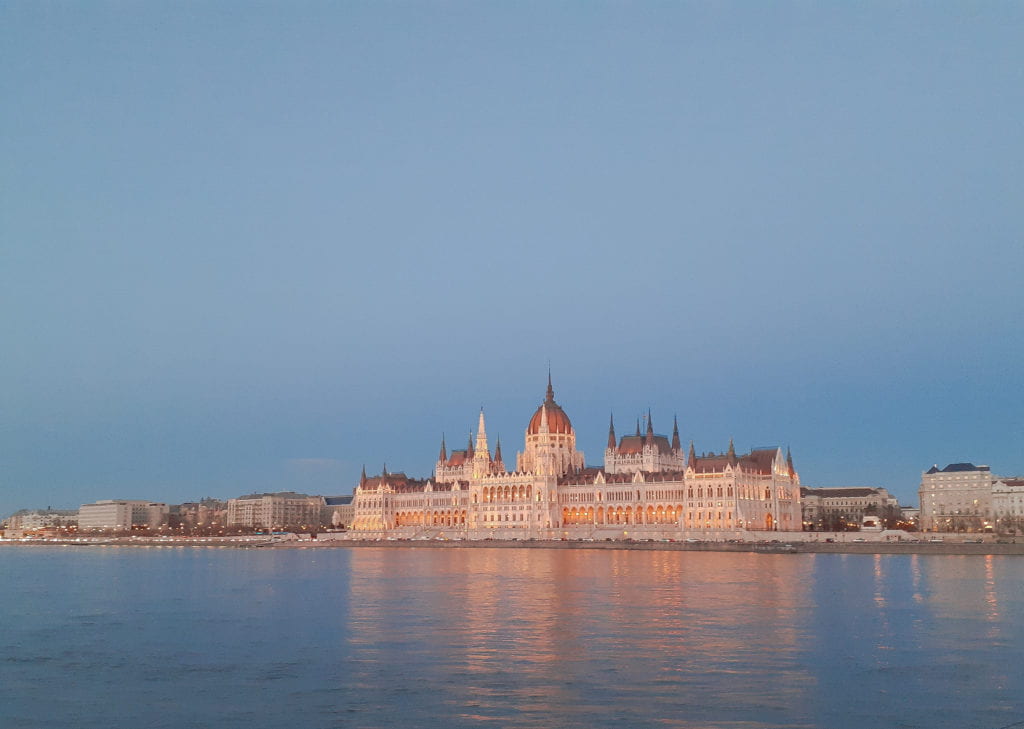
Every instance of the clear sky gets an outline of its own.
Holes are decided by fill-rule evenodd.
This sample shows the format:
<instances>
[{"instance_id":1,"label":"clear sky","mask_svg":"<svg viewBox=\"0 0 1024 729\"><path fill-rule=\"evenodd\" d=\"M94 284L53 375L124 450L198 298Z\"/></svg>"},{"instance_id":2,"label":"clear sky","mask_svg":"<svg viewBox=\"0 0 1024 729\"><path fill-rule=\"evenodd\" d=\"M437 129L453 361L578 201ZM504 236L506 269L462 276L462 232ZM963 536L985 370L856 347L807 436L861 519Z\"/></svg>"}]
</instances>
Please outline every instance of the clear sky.
<instances>
[{"instance_id":1,"label":"clear sky","mask_svg":"<svg viewBox=\"0 0 1024 729\"><path fill-rule=\"evenodd\" d=\"M1024 474L1024 3L871 3L372 2L318 3L2 2L0 23L0 517L20 508L71 507L105 497L180 501L279 489L350 494L363 465L429 476L443 431L450 447L463 445L482 405L510 463L544 391L550 359L557 399L571 416L588 463L600 464L611 412L622 432L650 407L656 430L670 433L673 414L698 451L788 444L806 486L882 485L913 505L921 472L934 464L973 460L1005 475Z\"/></svg>"}]
</instances>

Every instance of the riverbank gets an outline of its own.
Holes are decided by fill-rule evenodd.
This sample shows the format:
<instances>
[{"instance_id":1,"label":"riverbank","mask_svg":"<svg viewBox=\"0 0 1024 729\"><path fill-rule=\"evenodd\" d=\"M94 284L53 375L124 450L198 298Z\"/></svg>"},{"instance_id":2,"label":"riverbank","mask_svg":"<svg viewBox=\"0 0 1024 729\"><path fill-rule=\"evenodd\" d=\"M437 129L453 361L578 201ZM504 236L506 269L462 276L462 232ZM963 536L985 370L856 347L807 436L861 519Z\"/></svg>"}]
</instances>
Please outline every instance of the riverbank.
<instances>
[{"instance_id":1,"label":"riverbank","mask_svg":"<svg viewBox=\"0 0 1024 729\"><path fill-rule=\"evenodd\" d=\"M9 546L178 548L307 549L365 548L414 549L585 549L650 551L733 552L779 554L822 553L851 554L1007 555L1024 555L1024 543L972 542L945 540L941 542L883 541L848 542L806 541L698 541L694 542L662 540L473 540L439 539L422 540L354 539L322 538L335 535L323 535L317 539L268 539L264 536L192 538L146 537L0 540L0 547Z\"/></svg>"}]
</instances>

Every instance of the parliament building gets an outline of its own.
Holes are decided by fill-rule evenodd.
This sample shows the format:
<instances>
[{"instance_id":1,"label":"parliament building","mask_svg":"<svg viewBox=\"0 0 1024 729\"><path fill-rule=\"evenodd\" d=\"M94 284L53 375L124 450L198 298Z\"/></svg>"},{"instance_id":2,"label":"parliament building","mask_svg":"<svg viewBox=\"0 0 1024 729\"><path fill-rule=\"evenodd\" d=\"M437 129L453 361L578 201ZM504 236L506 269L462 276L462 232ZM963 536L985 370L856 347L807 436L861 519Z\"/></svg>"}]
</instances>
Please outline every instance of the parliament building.
<instances>
[{"instance_id":1,"label":"parliament building","mask_svg":"<svg viewBox=\"0 0 1024 729\"><path fill-rule=\"evenodd\" d=\"M505 539L691 537L724 538L750 532L801 530L800 482L790 454L778 448L756 449L740 456L730 442L727 452L696 454L692 441L686 453L681 447L677 422L670 438L655 433L649 415L643 432L638 421L635 432L617 439L613 421L610 425L603 467L586 467L569 417L556 401L549 376L546 396L529 421L525 434L524 450L516 455L514 470L505 465L499 441L491 451L481 409L477 429L464 450L448 451L443 438L433 477L421 480L390 472L368 477L364 470L354 494L354 517L352 530L367 537Z\"/></svg>"}]
</instances>

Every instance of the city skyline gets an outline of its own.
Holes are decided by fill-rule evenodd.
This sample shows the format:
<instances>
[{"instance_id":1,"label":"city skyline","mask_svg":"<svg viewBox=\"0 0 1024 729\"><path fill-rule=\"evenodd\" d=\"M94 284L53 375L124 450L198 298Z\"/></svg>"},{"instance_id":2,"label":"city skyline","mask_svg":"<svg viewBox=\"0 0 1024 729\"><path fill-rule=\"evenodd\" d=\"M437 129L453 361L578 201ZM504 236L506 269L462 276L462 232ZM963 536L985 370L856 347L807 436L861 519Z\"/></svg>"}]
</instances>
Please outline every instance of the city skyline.
<instances>
[{"instance_id":1,"label":"city skyline","mask_svg":"<svg viewBox=\"0 0 1024 729\"><path fill-rule=\"evenodd\" d=\"M970 461L1003 476L1024 474L1024 336L1024 173L1021 6L802 6L423 5L261 6L220 2L184 11L170 6L97 4L51 8L15 3L0 8L0 79L10 112L0 117L3 191L0 206L0 516L22 508L71 507L105 498L149 498L170 503L280 489L351 494L363 465L429 476L442 433L458 448L485 407L490 436L519 442L549 366L588 462L599 463L611 413L622 430L650 410L661 434L678 415L681 437L701 451L788 445L806 486L882 486L909 505L930 466Z\"/></svg>"}]
</instances>

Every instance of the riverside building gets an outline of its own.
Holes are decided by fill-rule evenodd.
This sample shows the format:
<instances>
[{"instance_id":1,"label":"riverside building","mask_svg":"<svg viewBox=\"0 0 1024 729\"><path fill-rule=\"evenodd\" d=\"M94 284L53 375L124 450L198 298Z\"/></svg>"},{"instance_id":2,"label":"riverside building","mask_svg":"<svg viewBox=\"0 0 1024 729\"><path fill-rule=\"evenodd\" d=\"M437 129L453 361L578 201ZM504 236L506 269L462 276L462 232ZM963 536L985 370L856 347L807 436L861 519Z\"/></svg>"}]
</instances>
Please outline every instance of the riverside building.
<instances>
[{"instance_id":1,"label":"riverside building","mask_svg":"<svg viewBox=\"0 0 1024 729\"><path fill-rule=\"evenodd\" d=\"M992 484L992 500L993 516L999 531L1016 534L1024 532L1024 478L1018 477L1001 477Z\"/></svg>"},{"instance_id":2,"label":"riverside building","mask_svg":"<svg viewBox=\"0 0 1024 729\"><path fill-rule=\"evenodd\" d=\"M670 438L655 433L649 416L643 433L638 422L635 432L618 439L611 421L602 467L587 467L568 415L556 401L549 376L546 396L527 424L523 451L516 454L514 470L505 465L500 442L490 451L482 409L476 433L464 450L448 451L443 438L433 477L419 480L385 470L378 476L368 477L364 470L354 494L352 529L367 536L394 536L441 535L466 538L528 538L719 535L756 531L801 530L800 483L791 456L776 448L762 448L738 455L731 441L726 453L697 455L692 442L687 453L681 447L677 422Z\"/></svg>"},{"instance_id":3,"label":"riverside building","mask_svg":"<svg viewBox=\"0 0 1024 729\"><path fill-rule=\"evenodd\" d=\"M227 527L274 528L290 527L295 528L314 528L320 526L322 513L325 503L323 496L312 496L290 492L278 492L246 495L227 501Z\"/></svg>"},{"instance_id":4,"label":"riverside building","mask_svg":"<svg viewBox=\"0 0 1024 729\"><path fill-rule=\"evenodd\" d=\"M920 508L920 526L923 531L963 531L972 532L993 531L993 485L995 480L989 466L969 463L952 463L940 470L936 465L923 474L919 490Z\"/></svg>"},{"instance_id":5,"label":"riverside building","mask_svg":"<svg viewBox=\"0 0 1024 729\"><path fill-rule=\"evenodd\" d=\"M169 507L166 503L130 500L101 500L94 503L81 505L78 514L78 525L80 531L97 530L107 530L126 531L135 528L155 529L168 524Z\"/></svg>"},{"instance_id":6,"label":"riverside building","mask_svg":"<svg viewBox=\"0 0 1024 729\"><path fill-rule=\"evenodd\" d=\"M894 525L901 517L901 508L896 498L890 495L884 487L842 487L812 488L802 487L801 494L804 528L813 531L835 531L853 528L860 529L873 522L876 528Z\"/></svg>"}]
</instances>

